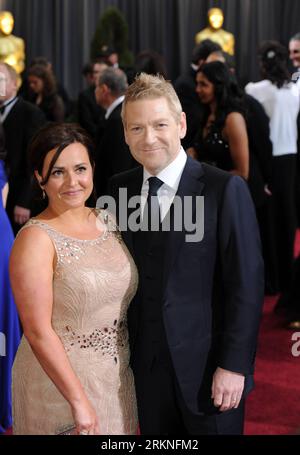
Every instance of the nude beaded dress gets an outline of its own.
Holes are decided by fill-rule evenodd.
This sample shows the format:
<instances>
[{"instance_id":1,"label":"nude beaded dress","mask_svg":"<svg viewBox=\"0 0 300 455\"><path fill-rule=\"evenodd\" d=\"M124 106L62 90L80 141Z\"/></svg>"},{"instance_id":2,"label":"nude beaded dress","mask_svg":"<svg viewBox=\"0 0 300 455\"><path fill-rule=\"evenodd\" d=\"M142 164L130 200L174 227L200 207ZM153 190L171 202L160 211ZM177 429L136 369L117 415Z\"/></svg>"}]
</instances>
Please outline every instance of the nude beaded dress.
<instances>
[{"instance_id":1,"label":"nude beaded dress","mask_svg":"<svg viewBox=\"0 0 300 455\"><path fill-rule=\"evenodd\" d=\"M71 363L98 415L101 434L107 435L122 434L137 434L137 411L133 375L129 365L129 349L126 317L127 309L137 289L138 276L136 267L110 215L104 211L99 212L99 216L105 228L104 233L96 240L81 240L66 236L39 220L31 219L24 227L36 226L46 231L55 246L57 261L53 281L53 302L52 325L59 337ZM24 335L13 366L13 434L44 435L59 434L74 426L70 406L41 367Z\"/></svg>"}]
</instances>

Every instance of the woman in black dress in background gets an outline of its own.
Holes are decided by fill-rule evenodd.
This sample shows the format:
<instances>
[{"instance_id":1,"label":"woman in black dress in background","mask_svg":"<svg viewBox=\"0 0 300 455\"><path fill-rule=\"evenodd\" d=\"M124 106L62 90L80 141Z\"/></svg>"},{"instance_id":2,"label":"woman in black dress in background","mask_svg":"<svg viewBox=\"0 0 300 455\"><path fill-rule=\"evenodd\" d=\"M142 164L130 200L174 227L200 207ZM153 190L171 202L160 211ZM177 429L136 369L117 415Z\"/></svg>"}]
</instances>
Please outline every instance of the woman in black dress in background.
<instances>
[{"instance_id":1,"label":"woman in black dress in background","mask_svg":"<svg viewBox=\"0 0 300 455\"><path fill-rule=\"evenodd\" d=\"M243 96L229 70L224 63L216 61L203 65L197 74L196 79L197 84L196 90L203 105L203 115L198 134L194 143L194 147L187 150L189 154L200 161L206 162L219 168L240 176L247 180L249 172L249 152L247 130L244 114L245 110L243 102Z\"/></svg>"}]
</instances>

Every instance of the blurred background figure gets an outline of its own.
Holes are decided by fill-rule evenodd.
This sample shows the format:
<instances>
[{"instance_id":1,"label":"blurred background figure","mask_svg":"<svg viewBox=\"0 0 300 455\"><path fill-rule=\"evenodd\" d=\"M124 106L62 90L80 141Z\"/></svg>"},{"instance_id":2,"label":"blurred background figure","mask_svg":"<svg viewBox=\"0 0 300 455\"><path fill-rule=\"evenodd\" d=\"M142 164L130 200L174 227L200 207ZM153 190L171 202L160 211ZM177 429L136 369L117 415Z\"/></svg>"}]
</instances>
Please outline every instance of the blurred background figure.
<instances>
[{"instance_id":1,"label":"blurred background figure","mask_svg":"<svg viewBox=\"0 0 300 455\"><path fill-rule=\"evenodd\" d=\"M0 61L8 64L14 68L18 75L17 82L19 88L21 84L21 79L20 74L24 71L25 65L24 63L25 59L25 46L24 41L22 38L14 36L12 32L14 25L14 19L12 14L8 11L0 11Z\"/></svg>"},{"instance_id":2,"label":"blurred background figure","mask_svg":"<svg viewBox=\"0 0 300 455\"><path fill-rule=\"evenodd\" d=\"M190 155L202 162L206 162L219 168L240 176L247 180L249 175L249 148L247 131L245 119L245 107L243 99L243 95L227 66L221 62L216 61L202 65L197 74L196 79L197 84L196 91L203 106L202 116L198 131L193 148L186 150Z\"/></svg>"},{"instance_id":3,"label":"blurred background figure","mask_svg":"<svg viewBox=\"0 0 300 455\"><path fill-rule=\"evenodd\" d=\"M8 190L8 184L5 166L6 153L4 143L4 130L0 122L0 240L0 338L0 434L12 426L12 407L11 384L11 371L14 359L21 337L21 329L11 289L9 277L9 258L11 249L14 239L14 235L5 210L5 206Z\"/></svg>"},{"instance_id":4,"label":"blurred background figure","mask_svg":"<svg viewBox=\"0 0 300 455\"><path fill-rule=\"evenodd\" d=\"M103 45L100 50L97 57L99 60L105 63L109 66L116 68L120 67L119 66L119 57L117 51L111 46L107 45Z\"/></svg>"},{"instance_id":5,"label":"blurred background figure","mask_svg":"<svg viewBox=\"0 0 300 455\"><path fill-rule=\"evenodd\" d=\"M204 40L209 39L219 44L223 50L231 55L234 55L234 51L235 41L233 34L221 28L224 21L224 16L222 10L219 8L211 8L208 12L208 27L204 29L196 34L195 39L196 44L198 44Z\"/></svg>"},{"instance_id":6,"label":"blurred background figure","mask_svg":"<svg viewBox=\"0 0 300 455\"><path fill-rule=\"evenodd\" d=\"M166 64L162 55L155 51L150 49L141 51L135 58L134 70L137 75L143 72L148 74L155 75L160 74L167 80L167 73Z\"/></svg>"},{"instance_id":7,"label":"blurred background figure","mask_svg":"<svg viewBox=\"0 0 300 455\"><path fill-rule=\"evenodd\" d=\"M270 121L270 138L272 142L272 172L270 190L272 194L272 224L273 228L275 259L274 269L278 271L278 283L276 291L284 292L290 287L294 257L294 243L296 227L295 184L297 143L297 120L300 99L299 92L296 84L291 83L288 68L288 53L286 48L276 41L267 41L261 45L259 51L260 67L263 80L256 83L249 83L246 87L246 92L256 98L262 105Z\"/></svg>"},{"instance_id":8,"label":"blurred background figure","mask_svg":"<svg viewBox=\"0 0 300 455\"><path fill-rule=\"evenodd\" d=\"M300 33L296 33L290 40L289 45L289 56L294 68L295 73L293 75L293 79L299 86L300 84Z\"/></svg>"},{"instance_id":9,"label":"blurred background figure","mask_svg":"<svg viewBox=\"0 0 300 455\"><path fill-rule=\"evenodd\" d=\"M70 99L66 89L57 79L51 62L47 58L43 56L40 56L33 58L30 64L29 69L34 66L38 65L43 67L48 70L54 79L56 84L56 89L57 93L62 99L64 104L65 116L67 118L71 116L75 107L74 102ZM29 88L27 73L23 75L23 82L18 93L26 100L35 103L35 93Z\"/></svg>"},{"instance_id":10,"label":"blurred background figure","mask_svg":"<svg viewBox=\"0 0 300 455\"><path fill-rule=\"evenodd\" d=\"M104 108L97 104L95 93L96 83L100 76L103 71L108 67L106 63L96 61L91 63L92 72L89 77L89 85L86 89L79 93L78 100L77 110L78 114L78 121L81 126L86 130L95 142L98 132L100 126L104 120L105 110Z\"/></svg>"},{"instance_id":11,"label":"blurred background figure","mask_svg":"<svg viewBox=\"0 0 300 455\"><path fill-rule=\"evenodd\" d=\"M97 138L96 149L95 184L98 197L106 193L109 178L115 174L131 169L137 164L133 158L125 141L123 123L121 117L122 104L124 99L124 95L128 86L126 74L120 68L107 68L100 76L97 82L95 91L97 103L105 109L105 120L102 126L102 131Z\"/></svg>"},{"instance_id":12,"label":"blurred background figure","mask_svg":"<svg viewBox=\"0 0 300 455\"><path fill-rule=\"evenodd\" d=\"M196 92L196 75L199 68L203 65L210 54L215 51L221 51L220 45L208 39L206 39L196 46L193 49L191 62L189 68L175 80L174 85L175 90L181 102L182 108L186 115L187 121L187 133L185 137L182 141L182 145L186 149L192 146L194 138L198 131L202 110L201 103Z\"/></svg>"},{"instance_id":13,"label":"blurred background figure","mask_svg":"<svg viewBox=\"0 0 300 455\"><path fill-rule=\"evenodd\" d=\"M38 64L30 67L27 74L29 87L33 95L34 102L44 113L48 121L63 122L65 117L65 113L64 104L62 98L58 95L56 81L53 73L43 65L38 65Z\"/></svg>"},{"instance_id":14,"label":"blurred background figure","mask_svg":"<svg viewBox=\"0 0 300 455\"><path fill-rule=\"evenodd\" d=\"M94 73L93 66L94 66L93 62L90 62L85 64L82 70L82 74L85 80L86 84L87 88L88 87L94 84Z\"/></svg>"},{"instance_id":15,"label":"blurred background figure","mask_svg":"<svg viewBox=\"0 0 300 455\"><path fill-rule=\"evenodd\" d=\"M17 96L17 74L12 67L4 63L0 63L0 71L6 85L6 89L4 94L0 93L0 118L4 129L7 154L7 158L9 189L6 209L13 229L16 234L20 228L30 217L32 206L31 173L28 165L27 154L27 147L32 137L39 128L45 123L46 119L43 113L39 108Z\"/></svg>"}]
</instances>

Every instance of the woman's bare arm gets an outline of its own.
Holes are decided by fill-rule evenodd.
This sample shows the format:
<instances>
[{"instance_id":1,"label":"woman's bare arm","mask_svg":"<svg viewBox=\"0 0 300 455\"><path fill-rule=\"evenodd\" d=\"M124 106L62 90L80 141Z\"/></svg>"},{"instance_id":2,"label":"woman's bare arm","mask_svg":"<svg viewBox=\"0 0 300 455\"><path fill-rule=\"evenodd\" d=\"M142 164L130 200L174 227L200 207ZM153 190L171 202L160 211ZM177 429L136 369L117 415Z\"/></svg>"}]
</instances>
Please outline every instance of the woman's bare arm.
<instances>
[{"instance_id":1,"label":"woman's bare arm","mask_svg":"<svg viewBox=\"0 0 300 455\"><path fill-rule=\"evenodd\" d=\"M247 180L249 173L249 152L248 137L247 133L246 124L244 118L240 113L236 112L232 112L226 117L225 127L223 131L224 138L228 141L232 160L234 165L234 167L231 172L236 175L240 176Z\"/></svg>"}]
</instances>

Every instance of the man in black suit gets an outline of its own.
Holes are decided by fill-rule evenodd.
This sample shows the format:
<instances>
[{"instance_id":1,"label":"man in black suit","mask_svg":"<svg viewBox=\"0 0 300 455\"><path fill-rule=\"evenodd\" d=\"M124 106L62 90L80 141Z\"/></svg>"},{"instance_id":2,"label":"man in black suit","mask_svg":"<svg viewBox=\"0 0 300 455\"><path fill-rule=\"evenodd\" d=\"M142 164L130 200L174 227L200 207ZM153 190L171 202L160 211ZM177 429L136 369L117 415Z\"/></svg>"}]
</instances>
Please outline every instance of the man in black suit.
<instances>
[{"instance_id":1,"label":"man in black suit","mask_svg":"<svg viewBox=\"0 0 300 455\"><path fill-rule=\"evenodd\" d=\"M101 74L108 66L104 63L96 61L92 63L92 70L93 78L91 79L91 83L88 88L87 88L80 93L78 97L78 119L79 123L90 135L95 141L97 137L97 131L99 127L99 123L103 121L105 113L105 109L98 104L97 103L95 93L95 86Z\"/></svg>"},{"instance_id":2,"label":"man in black suit","mask_svg":"<svg viewBox=\"0 0 300 455\"><path fill-rule=\"evenodd\" d=\"M155 76L141 74L126 92L122 113L126 140L135 159L143 166L113 177L110 183L110 193L118 204L118 221L124 241L135 259L139 272L139 288L129 310L128 319L131 353L131 362L135 377L140 427L143 434L241 434L243 430L245 396L252 389L256 343L263 298L263 265L254 207L245 182L239 177L197 162L186 155L180 143L186 133L186 120L177 96L171 84ZM141 202L140 221L134 207L134 196Z\"/></svg>"},{"instance_id":3,"label":"man in black suit","mask_svg":"<svg viewBox=\"0 0 300 455\"><path fill-rule=\"evenodd\" d=\"M1 82L3 90L0 95L1 109L1 119L5 134L5 140L7 152L7 162L9 170L9 190L6 209L15 233L20 229L21 225L25 223L30 217L31 193L31 176L29 167L27 161L27 147L30 140L33 135L42 125L46 120L42 111L38 108L30 103L23 100L17 96L17 75L14 69L5 63L0 63Z\"/></svg>"},{"instance_id":4,"label":"man in black suit","mask_svg":"<svg viewBox=\"0 0 300 455\"><path fill-rule=\"evenodd\" d=\"M124 94L127 88L127 79L125 74L121 69L109 67L102 72L97 82L95 91L97 103L106 110L104 122L99 127L96 145L96 157L95 180L97 194L102 196L106 191L109 178L115 174L132 168L135 164L128 147L125 141L121 113L122 103L124 99Z\"/></svg>"}]
</instances>

